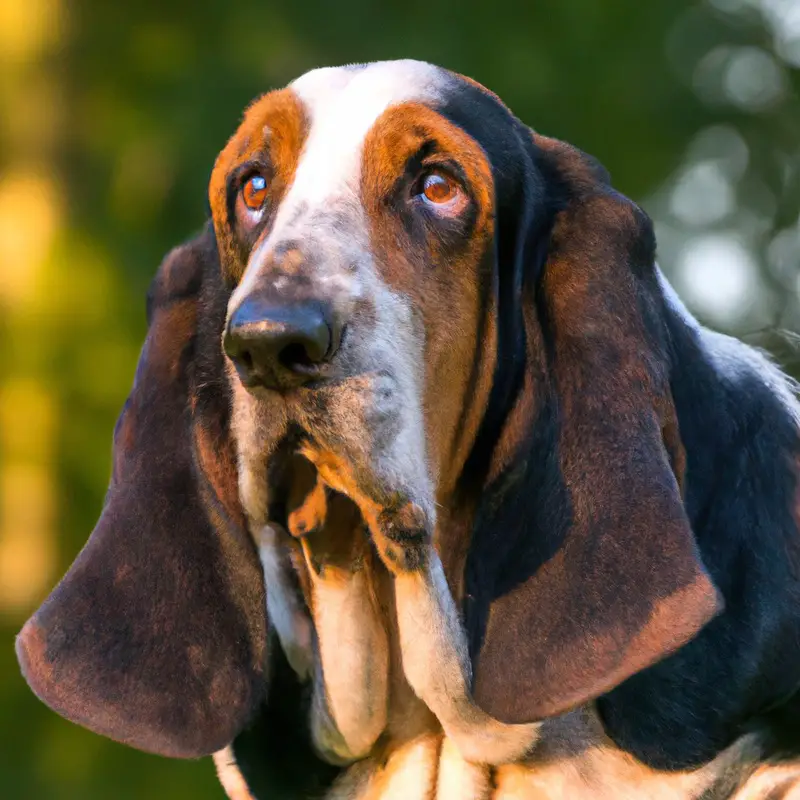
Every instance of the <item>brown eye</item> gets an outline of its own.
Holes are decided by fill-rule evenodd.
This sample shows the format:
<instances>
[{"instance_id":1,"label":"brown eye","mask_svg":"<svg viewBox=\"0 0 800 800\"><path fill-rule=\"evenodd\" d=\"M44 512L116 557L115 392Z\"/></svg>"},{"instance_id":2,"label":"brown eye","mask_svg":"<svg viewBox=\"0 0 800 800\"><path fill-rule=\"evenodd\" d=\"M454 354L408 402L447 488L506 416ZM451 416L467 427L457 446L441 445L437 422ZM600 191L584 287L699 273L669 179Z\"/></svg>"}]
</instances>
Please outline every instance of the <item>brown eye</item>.
<instances>
[{"instance_id":1,"label":"brown eye","mask_svg":"<svg viewBox=\"0 0 800 800\"><path fill-rule=\"evenodd\" d=\"M457 198L460 193L460 188L456 181L441 172L430 172L424 178L422 184L422 197L429 203L435 205L442 205L447 204Z\"/></svg>"},{"instance_id":2,"label":"brown eye","mask_svg":"<svg viewBox=\"0 0 800 800\"><path fill-rule=\"evenodd\" d=\"M262 208L265 202L267 193L267 182L263 175L256 174L250 177L242 186L242 197L247 208L253 211L257 211Z\"/></svg>"}]
</instances>

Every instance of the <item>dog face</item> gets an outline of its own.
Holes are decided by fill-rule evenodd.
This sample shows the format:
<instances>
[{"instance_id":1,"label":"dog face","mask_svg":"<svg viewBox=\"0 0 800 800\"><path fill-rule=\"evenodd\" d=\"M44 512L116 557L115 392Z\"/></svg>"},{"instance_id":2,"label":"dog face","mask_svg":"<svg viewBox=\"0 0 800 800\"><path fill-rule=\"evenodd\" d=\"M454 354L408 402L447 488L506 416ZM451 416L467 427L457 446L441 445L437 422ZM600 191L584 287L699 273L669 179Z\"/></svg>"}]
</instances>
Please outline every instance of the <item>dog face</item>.
<instances>
[{"instance_id":1,"label":"dog face","mask_svg":"<svg viewBox=\"0 0 800 800\"><path fill-rule=\"evenodd\" d=\"M224 345L248 392L236 392L237 418L251 420L236 429L242 451L270 452L259 417L274 417L275 393L280 393L287 423L295 421L312 434L321 449L334 451L350 464L355 482L385 503L395 493L416 499L429 513L436 496L451 492L467 453L477 420L474 409L486 400L493 368L487 304L492 302L494 195L492 168L482 147L440 108L458 79L442 70L412 61L380 65L316 71L256 102L219 158L212 177L210 195L225 277L234 290L229 302Z\"/></svg>"},{"instance_id":2,"label":"dog face","mask_svg":"<svg viewBox=\"0 0 800 800\"><path fill-rule=\"evenodd\" d=\"M184 328L170 313L172 292L158 293L140 373L114 444L118 455L136 462L169 443L171 463L158 471L118 470L91 545L19 639L24 670L38 694L68 717L137 746L177 755L209 752L232 738L262 697L265 623L274 627L297 673L314 675L313 737L330 761L362 757L391 722L390 673L397 670L467 759L499 764L521 758L536 739L539 721L593 698L682 645L719 611L720 602L700 560L680 497L685 460L669 386L670 364L652 231L644 212L612 190L603 169L568 145L532 133L491 93L463 77L417 61L316 70L256 102L217 160L209 186L214 228L164 264L157 286L169 284L177 262L193 280L191 318ZM163 651L149 644L166 623L190 615L193 591L212 614L201 647L207 682L243 687L229 708L163 731L164 708L190 702L200 684L148 680L167 664L176 676L191 650L188 632ZM150 539L174 542L176 562L205 563L217 582L210 590L186 578L181 603L157 605L148 631L119 623L141 603L154 608L166 589L142 572L162 566L126 557L128 581L141 580L149 590L130 597L99 567L132 527L144 554ZM134 692L140 681L153 688L152 714L137 717ZM228 615L250 620L233 644L216 634ZM208 551L180 539L192 518ZM93 597L116 598L100 610L83 601L88 573ZM387 608L372 601L381 580L392 596ZM257 553L266 582L268 622L264 619ZM104 656L113 642L134 669ZM110 695L117 702L113 724L102 710ZM82 623L63 621L80 602ZM235 559L220 542L238 541ZM178 342L185 342L185 359L173 358ZM332 646L331 617L342 638ZM154 502L162 514L141 516Z\"/></svg>"}]
</instances>

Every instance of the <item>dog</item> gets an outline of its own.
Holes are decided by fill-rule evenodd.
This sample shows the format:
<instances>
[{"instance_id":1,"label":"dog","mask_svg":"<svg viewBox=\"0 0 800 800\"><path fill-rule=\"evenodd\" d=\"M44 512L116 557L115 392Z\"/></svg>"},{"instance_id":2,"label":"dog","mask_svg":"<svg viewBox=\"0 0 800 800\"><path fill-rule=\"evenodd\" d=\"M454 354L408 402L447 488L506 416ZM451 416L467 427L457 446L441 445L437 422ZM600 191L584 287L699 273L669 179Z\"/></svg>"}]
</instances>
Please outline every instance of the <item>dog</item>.
<instances>
[{"instance_id":1,"label":"dog","mask_svg":"<svg viewBox=\"0 0 800 800\"><path fill-rule=\"evenodd\" d=\"M612 188L604 168L578 149L530 130L490 91L466 77L423 62L397 61L315 70L254 102L215 163L209 189L211 219L199 235L166 256L148 295L148 331L131 394L115 429L112 477L102 514L83 552L17 638L18 659L32 691L64 717L133 747L173 757L213 756L230 798L547 798L776 798L800 795L800 411L791 382L756 350L698 325L655 265L655 236L646 213Z\"/></svg>"}]
</instances>

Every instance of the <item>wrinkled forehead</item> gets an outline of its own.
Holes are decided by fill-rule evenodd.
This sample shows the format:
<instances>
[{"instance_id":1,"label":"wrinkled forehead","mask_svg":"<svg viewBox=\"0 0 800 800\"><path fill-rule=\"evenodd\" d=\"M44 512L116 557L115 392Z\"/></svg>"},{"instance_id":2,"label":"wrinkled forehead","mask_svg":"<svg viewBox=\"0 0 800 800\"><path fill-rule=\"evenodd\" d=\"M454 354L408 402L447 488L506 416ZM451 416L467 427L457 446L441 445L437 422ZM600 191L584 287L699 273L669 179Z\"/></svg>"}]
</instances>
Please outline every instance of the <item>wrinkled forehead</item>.
<instances>
[{"instance_id":1,"label":"wrinkled forehead","mask_svg":"<svg viewBox=\"0 0 800 800\"><path fill-rule=\"evenodd\" d=\"M322 201L354 184L358 177L363 143L376 122L388 108L404 103L416 102L434 108L442 108L454 89L455 78L452 74L438 67L421 62L408 60L318 69L305 74L288 87L298 100L306 119L307 136L294 180L294 191L310 203Z\"/></svg>"}]
</instances>

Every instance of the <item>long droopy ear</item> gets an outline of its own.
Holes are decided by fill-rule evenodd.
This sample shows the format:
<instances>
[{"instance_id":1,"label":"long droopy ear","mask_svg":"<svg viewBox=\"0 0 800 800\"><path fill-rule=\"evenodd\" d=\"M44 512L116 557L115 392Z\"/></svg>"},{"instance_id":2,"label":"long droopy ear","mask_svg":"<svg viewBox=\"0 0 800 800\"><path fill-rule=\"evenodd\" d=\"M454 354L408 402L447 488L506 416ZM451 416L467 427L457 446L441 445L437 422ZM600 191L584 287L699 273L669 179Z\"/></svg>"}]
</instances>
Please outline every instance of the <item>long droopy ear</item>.
<instances>
[{"instance_id":1,"label":"long droopy ear","mask_svg":"<svg viewBox=\"0 0 800 800\"><path fill-rule=\"evenodd\" d=\"M89 540L62 581L24 627L17 640L17 654L26 679L39 698L63 716L94 731L143 750L174 757L195 757L209 754L227 745L248 721L263 698L266 629L263 582L253 544L247 536L238 499L234 458L227 430L227 398L222 367L213 354L219 350L218 338L209 327L207 341L200 318L208 313L203 293L204 270L212 275L217 251L208 228L200 237L170 253L159 269L150 296L149 329L130 395L115 430L112 476L102 514Z\"/></svg>"},{"instance_id":2,"label":"long droopy ear","mask_svg":"<svg viewBox=\"0 0 800 800\"><path fill-rule=\"evenodd\" d=\"M505 722L528 722L559 714L603 693L682 646L721 610L721 600L703 565L680 497L685 460L670 391L670 370L651 224L643 211L609 187L604 171L580 152L559 142L535 135L533 160L546 188L553 223L545 262L523 264L523 311L527 361L519 395L506 423L506 460L480 506L467 568L466 595L475 598L467 617L474 644L474 695L478 705Z\"/></svg>"}]
</instances>

